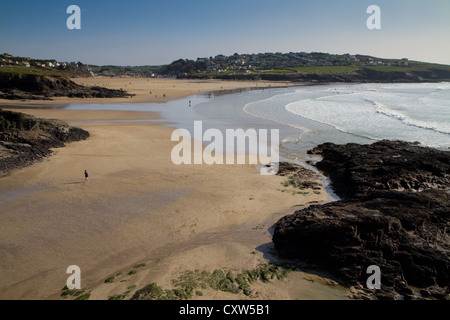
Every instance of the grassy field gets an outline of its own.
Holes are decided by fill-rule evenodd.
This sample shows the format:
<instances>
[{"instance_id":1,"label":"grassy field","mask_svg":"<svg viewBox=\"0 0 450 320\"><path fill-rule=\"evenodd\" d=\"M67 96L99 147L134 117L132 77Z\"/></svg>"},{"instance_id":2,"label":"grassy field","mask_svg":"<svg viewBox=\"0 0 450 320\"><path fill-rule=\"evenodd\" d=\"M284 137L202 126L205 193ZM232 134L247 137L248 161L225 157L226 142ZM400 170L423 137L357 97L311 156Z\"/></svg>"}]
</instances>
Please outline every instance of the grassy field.
<instances>
[{"instance_id":1,"label":"grassy field","mask_svg":"<svg viewBox=\"0 0 450 320\"><path fill-rule=\"evenodd\" d=\"M408 61L408 66L360 66L356 64L348 66L309 66L279 69L259 70L256 73L265 74L275 74L279 75L296 73L298 72L306 74L315 74L319 75L328 74L339 75L352 74L356 74L359 70L366 69L382 72L411 72L418 71L416 72L433 71L443 71L450 72L450 66L448 65L435 64L412 61Z\"/></svg>"},{"instance_id":2,"label":"grassy field","mask_svg":"<svg viewBox=\"0 0 450 320\"><path fill-rule=\"evenodd\" d=\"M288 68L282 69L275 69L258 71L261 73L272 74L282 74L295 73L299 72L307 74L346 74L353 73L361 67L353 66L305 66L303 67Z\"/></svg>"},{"instance_id":3,"label":"grassy field","mask_svg":"<svg viewBox=\"0 0 450 320\"><path fill-rule=\"evenodd\" d=\"M59 70L61 69L46 67L37 67L33 66L27 67L19 65L9 66L0 68L0 72L10 73L35 75L44 76L61 76L66 77L89 76L89 73L77 70L71 69Z\"/></svg>"},{"instance_id":4,"label":"grassy field","mask_svg":"<svg viewBox=\"0 0 450 320\"><path fill-rule=\"evenodd\" d=\"M408 66L366 66L365 68L378 71L385 72L405 72L420 71L441 70L446 71L450 71L450 66L446 65L434 64L419 62L410 61L409 63L408 61Z\"/></svg>"},{"instance_id":5,"label":"grassy field","mask_svg":"<svg viewBox=\"0 0 450 320\"><path fill-rule=\"evenodd\" d=\"M9 66L4 68L0 68L0 72L16 73L21 74L45 75L57 75L61 74L61 70L53 70L50 68L27 67L23 66Z\"/></svg>"}]
</instances>

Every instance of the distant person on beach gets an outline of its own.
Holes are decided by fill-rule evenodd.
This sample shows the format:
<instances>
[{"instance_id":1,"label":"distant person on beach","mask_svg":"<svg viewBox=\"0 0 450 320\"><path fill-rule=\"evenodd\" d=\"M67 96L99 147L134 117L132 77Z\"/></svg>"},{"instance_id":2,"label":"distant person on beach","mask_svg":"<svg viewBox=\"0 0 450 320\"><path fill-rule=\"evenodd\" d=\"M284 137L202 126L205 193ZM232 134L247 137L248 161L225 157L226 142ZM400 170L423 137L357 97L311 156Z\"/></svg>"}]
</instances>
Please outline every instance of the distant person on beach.
<instances>
[{"instance_id":1,"label":"distant person on beach","mask_svg":"<svg viewBox=\"0 0 450 320\"><path fill-rule=\"evenodd\" d=\"M88 171L86 170L84 171L85 179L85 183L89 181L88 175Z\"/></svg>"}]
</instances>

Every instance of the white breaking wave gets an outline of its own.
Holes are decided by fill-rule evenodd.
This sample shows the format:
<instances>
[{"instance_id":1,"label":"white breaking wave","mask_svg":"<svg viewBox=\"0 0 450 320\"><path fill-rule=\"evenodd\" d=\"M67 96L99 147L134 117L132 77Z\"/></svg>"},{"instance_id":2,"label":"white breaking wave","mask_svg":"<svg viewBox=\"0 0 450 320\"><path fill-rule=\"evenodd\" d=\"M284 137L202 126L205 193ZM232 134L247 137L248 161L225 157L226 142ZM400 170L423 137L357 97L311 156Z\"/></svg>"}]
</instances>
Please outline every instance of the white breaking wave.
<instances>
[{"instance_id":1,"label":"white breaking wave","mask_svg":"<svg viewBox=\"0 0 450 320\"><path fill-rule=\"evenodd\" d=\"M327 97L327 100L321 98L315 99L307 99L290 103L285 106L286 110L294 114L314 121L324 125L332 127L340 132L360 136L372 140L379 140L383 138L370 133L375 132L371 130L357 130L358 127L362 127L362 125L357 123L354 119L360 119L362 122L367 117L363 114L365 110L361 110L352 112L349 105L339 102L330 103L329 98L338 97L335 95Z\"/></svg>"},{"instance_id":2,"label":"white breaking wave","mask_svg":"<svg viewBox=\"0 0 450 320\"><path fill-rule=\"evenodd\" d=\"M306 127L298 125L294 122L283 121L276 117L277 112L275 109L276 102L281 96L285 96L295 94L296 92L293 93L281 94L261 100L251 102L244 105L243 110L246 113L262 119L273 121L281 124L293 127L299 129L305 133L310 133L312 130ZM255 112L252 108L257 110L262 105L268 109L272 109L273 113L269 115L267 111L259 112ZM272 103L267 107L267 105L268 103Z\"/></svg>"},{"instance_id":3,"label":"white breaking wave","mask_svg":"<svg viewBox=\"0 0 450 320\"><path fill-rule=\"evenodd\" d=\"M424 145L442 148L450 148L450 84L444 83L436 84L378 84L314 86L302 88L292 93L279 95L263 100L251 102L244 106L244 111L249 114L300 129L307 133L319 134L322 141L350 141L355 138L342 136L346 134L356 137L373 140L388 139L392 140L417 141ZM339 131L343 134L333 133L331 128ZM315 139L309 134L308 139Z\"/></svg>"},{"instance_id":4,"label":"white breaking wave","mask_svg":"<svg viewBox=\"0 0 450 320\"><path fill-rule=\"evenodd\" d=\"M412 119L405 115L400 112L393 110L386 106L378 102L367 99L367 101L371 102L377 107L375 112L398 120L409 126L413 126L419 128L428 130L432 130L440 133L450 135L450 125L446 127L442 123L429 122L421 121Z\"/></svg>"}]
</instances>

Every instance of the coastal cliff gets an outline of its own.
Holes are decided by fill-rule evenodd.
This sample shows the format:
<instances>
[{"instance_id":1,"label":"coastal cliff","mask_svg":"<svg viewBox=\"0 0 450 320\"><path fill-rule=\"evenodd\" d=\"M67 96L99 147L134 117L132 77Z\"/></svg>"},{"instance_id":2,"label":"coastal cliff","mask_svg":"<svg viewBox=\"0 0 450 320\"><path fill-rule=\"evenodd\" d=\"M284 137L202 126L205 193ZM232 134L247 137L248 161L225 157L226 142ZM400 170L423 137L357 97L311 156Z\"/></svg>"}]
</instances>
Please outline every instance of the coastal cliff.
<instances>
[{"instance_id":1,"label":"coastal cliff","mask_svg":"<svg viewBox=\"0 0 450 320\"><path fill-rule=\"evenodd\" d=\"M89 137L89 132L79 128L69 126L64 122L60 120L52 120L42 119L29 115L0 109L0 173L7 173L13 170L27 166L48 156L52 153L51 148L56 148L63 147L66 143L74 141L84 140Z\"/></svg>"},{"instance_id":2,"label":"coastal cliff","mask_svg":"<svg viewBox=\"0 0 450 320\"><path fill-rule=\"evenodd\" d=\"M327 204L311 206L281 219L276 223L273 238L274 245L280 256L302 263L311 264L332 274L346 285L353 286L353 298L368 299L375 296L381 299L443 299L448 298L450 279L450 240L449 236L450 216L450 152L436 150L398 141L381 141L370 145L349 144L345 145L323 144L313 149L310 153L322 155L323 159L315 165L331 178L333 189L343 200ZM372 264L381 268L381 290L366 289L367 269ZM410 286L421 288L420 294L414 293Z\"/></svg>"},{"instance_id":3,"label":"coastal cliff","mask_svg":"<svg viewBox=\"0 0 450 320\"><path fill-rule=\"evenodd\" d=\"M133 95L123 90L110 89L97 86L87 87L79 85L67 78L55 75L41 75L25 74L9 72L0 72L0 98L16 100L19 99L42 100L50 100L54 97L89 98L115 98L128 97Z\"/></svg>"}]
</instances>

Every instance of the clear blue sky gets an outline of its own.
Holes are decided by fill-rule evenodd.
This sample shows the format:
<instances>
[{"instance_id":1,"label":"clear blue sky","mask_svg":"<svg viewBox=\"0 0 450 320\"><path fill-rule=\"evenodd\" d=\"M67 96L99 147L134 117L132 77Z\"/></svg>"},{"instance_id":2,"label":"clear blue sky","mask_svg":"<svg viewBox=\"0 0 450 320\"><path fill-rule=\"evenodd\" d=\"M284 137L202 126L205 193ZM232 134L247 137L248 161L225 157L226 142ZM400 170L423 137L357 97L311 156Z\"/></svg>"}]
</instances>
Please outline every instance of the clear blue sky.
<instances>
[{"instance_id":1,"label":"clear blue sky","mask_svg":"<svg viewBox=\"0 0 450 320\"><path fill-rule=\"evenodd\" d=\"M316 51L334 53L366 54L388 58L407 58L423 61L450 64L450 0L328 0L172 0L154 1L54 0L2 0L0 7L0 51L16 55L37 58L52 58L62 61L80 61L91 64L142 65L166 64L180 58L208 57L223 54L243 53ZM81 7L81 30L68 30L66 26L67 15L66 10L71 3ZM381 30L370 30L366 28L367 7L374 4L381 8Z\"/></svg>"}]
</instances>

